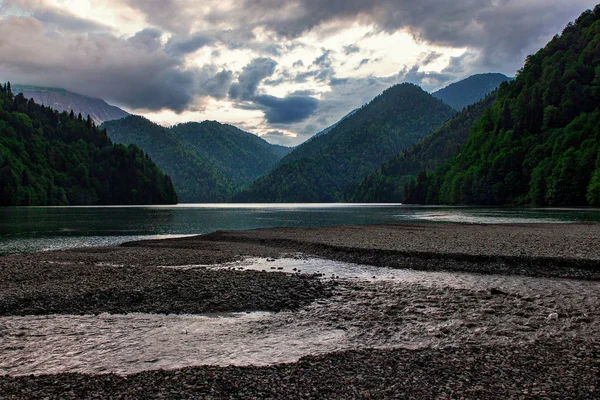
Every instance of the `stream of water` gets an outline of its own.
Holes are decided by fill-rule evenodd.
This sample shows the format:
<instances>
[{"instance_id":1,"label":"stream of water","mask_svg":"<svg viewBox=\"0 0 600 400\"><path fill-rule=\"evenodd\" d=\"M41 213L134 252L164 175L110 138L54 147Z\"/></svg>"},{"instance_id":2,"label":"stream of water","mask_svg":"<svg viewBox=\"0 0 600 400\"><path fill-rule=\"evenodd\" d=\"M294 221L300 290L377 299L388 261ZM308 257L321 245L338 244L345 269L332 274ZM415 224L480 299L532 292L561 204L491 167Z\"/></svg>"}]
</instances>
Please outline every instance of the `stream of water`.
<instances>
[{"instance_id":1,"label":"stream of water","mask_svg":"<svg viewBox=\"0 0 600 400\"><path fill-rule=\"evenodd\" d=\"M268 313L263 312L208 315L161 315L139 314L116 315L0 317L0 374L18 375L72 372L129 374L152 369L173 369L198 365L265 365L296 361L302 356L358 348L453 346L476 343L505 345L549 338L599 337L600 331L600 282L523 277L400 270L297 257L277 260L251 259L209 268L228 268L262 270L277 272L322 274L322 279L335 279L340 283L332 298L318 300L309 306L294 312ZM201 266L181 266L168 268L208 268Z\"/></svg>"}]
</instances>

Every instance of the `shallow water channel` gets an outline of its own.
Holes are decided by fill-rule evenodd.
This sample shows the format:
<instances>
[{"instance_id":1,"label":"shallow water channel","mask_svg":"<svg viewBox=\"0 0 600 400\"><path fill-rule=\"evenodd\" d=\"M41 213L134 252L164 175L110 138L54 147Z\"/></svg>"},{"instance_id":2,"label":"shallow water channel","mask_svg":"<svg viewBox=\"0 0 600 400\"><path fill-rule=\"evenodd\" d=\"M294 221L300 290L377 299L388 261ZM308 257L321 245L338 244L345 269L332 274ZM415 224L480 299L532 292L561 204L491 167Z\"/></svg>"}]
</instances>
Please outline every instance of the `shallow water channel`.
<instances>
[{"instance_id":1,"label":"shallow water channel","mask_svg":"<svg viewBox=\"0 0 600 400\"><path fill-rule=\"evenodd\" d=\"M574 337L594 339L600 332L600 282L522 277L397 270L297 256L278 260L254 259L217 266L185 266L168 268L228 268L262 270L275 272L321 274L323 279L334 279L339 283L331 298L318 300L306 308L294 312L268 313L261 312L209 315L156 315L144 314L81 316L0 317L0 374L16 375L72 372L129 374L152 369L173 369L197 365L264 365L295 361L306 355L358 348L457 346L468 344L487 344L510 345L548 338L569 340Z\"/></svg>"}]
</instances>

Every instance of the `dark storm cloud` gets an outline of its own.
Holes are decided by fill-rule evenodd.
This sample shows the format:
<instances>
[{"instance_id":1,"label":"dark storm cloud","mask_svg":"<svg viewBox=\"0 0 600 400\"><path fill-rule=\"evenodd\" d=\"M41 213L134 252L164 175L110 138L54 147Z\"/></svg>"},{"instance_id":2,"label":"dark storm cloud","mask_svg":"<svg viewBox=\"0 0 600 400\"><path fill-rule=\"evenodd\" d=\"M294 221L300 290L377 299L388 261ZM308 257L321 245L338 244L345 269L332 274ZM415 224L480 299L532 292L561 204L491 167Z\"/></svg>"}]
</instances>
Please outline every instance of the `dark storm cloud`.
<instances>
[{"instance_id":1,"label":"dark storm cloud","mask_svg":"<svg viewBox=\"0 0 600 400\"><path fill-rule=\"evenodd\" d=\"M152 28L148 28L136 33L136 34L127 40L134 46L145 50L151 53L158 50L163 46L160 40L162 33L160 30Z\"/></svg>"},{"instance_id":2,"label":"dark storm cloud","mask_svg":"<svg viewBox=\"0 0 600 400\"><path fill-rule=\"evenodd\" d=\"M292 125L278 128L286 131L305 132L308 126L320 129L371 99L392 84L402 81L417 83L430 90L473 73L492 70L511 74L521 66L525 55L536 50L585 9L594 6L597 0L420 0L241 0L236 2L179 0L105 0L105 5L123 11L126 19L133 14L123 3L141 15L146 28L128 37L108 26L76 16L48 0L0 0L0 78L45 86L56 86L104 99L131 108L150 111L168 109L178 112L201 108L206 96L218 99L231 98L236 107L263 111L269 123ZM336 67L347 56L352 56L351 63L360 67L376 60L377 55L359 41L332 50L324 49L311 63L308 57L287 70L275 61L297 47L307 47L309 52L323 44L306 40L315 37L319 39L356 25L371 26L371 33L406 31L424 43L467 49L463 56L452 58L442 72L420 72L442 56L435 51L423 54L417 65L407 65L391 77L337 77ZM256 58L240 71L231 71L220 65L194 66L189 55L207 46L215 57L227 53L226 49L241 50ZM319 101L310 93L294 93L284 97L269 96L260 90L261 85L277 86L285 83L306 83L317 86L330 86L331 91L320 91ZM301 40L294 40L308 31L312 33Z\"/></svg>"},{"instance_id":3,"label":"dark storm cloud","mask_svg":"<svg viewBox=\"0 0 600 400\"><path fill-rule=\"evenodd\" d=\"M87 33L92 32L107 31L107 26L81 18L69 13L47 8L33 13L33 17L46 24L51 24L61 28L61 30L66 30L76 32L83 32Z\"/></svg>"},{"instance_id":4,"label":"dark storm cloud","mask_svg":"<svg viewBox=\"0 0 600 400\"><path fill-rule=\"evenodd\" d=\"M201 48L214 43L214 38L207 35L201 34L197 34L187 38L181 39L176 36L172 37L167 43L166 47L166 51L170 54L176 56L180 56L195 52Z\"/></svg>"},{"instance_id":5,"label":"dark storm cloud","mask_svg":"<svg viewBox=\"0 0 600 400\"><path fill-rule=\"evenodd\" d=\"M427 66L436 61L441 57L444 55L440 53L434 51L425 55L424 59L422 60L420 64L424 66Z\"/></svg>"},{"instance_id":6,"label":"dark storm cloud","mask_svg":"<svg viewBox=\"0 0 600 400\"><path fill-rule=\"evenodd\" d=\"M233 83L229 90L229 97L239 102L236 107L249 110L262 110L268 123L277 124L285 124L298 122L304 120L314 113L318 106L318 100L310 96L311 92L307 91L293 93L283 98L258 93L258 87L264 80L274 74L277 63L273 60L269 58L256 58L244 67L238 77L237 82Z\"/></svg>"},{"instance_id":7,"label":"dark storm cloud","mask_svg":"<svg viewBox=\"0 0 600 400\"><path fill-rule=\"evenodd\" d=\"M308 71L297 73L293 80L296 83L303 83L307 82L309 78L313 78L318 75L321 71L314 70L312 71Z\"/></svg>"},{"instance_id":8,"label":"dark storm cloud","mask_svg":"<svg viewBox=\"0 0 600 400\"><path fill-rule=\"evenodd\" d=\"M533 51L552 35L562 29L566 23L579 15L584 9L593 7L597 0L459 0L448 2L436 0L422 0L418 2L410 0L332 0L326 1L314 0L279 1L275 0L244 0L237 13L231 10L213 10L209 14L212 21L236 18L254 26L263 26L284 37L294 38L327 22L338 21L341 29L351 22L363 22L376 25L381 30L389 32L405 29L419 40L438 45L473 48L481 52L480 65L511 65L522 62L525 53Z\"/></svg>"},{"instance_id":9,"label":"dark storm cloud","mask_svg":"<svg viewBox=\"0 0 600 400\"><path fill-rule=\"evenodd\" d=\"M259 85L264 79L273 75L277 64L273 59L267 58L258 58L253 60L243 68L236 83L232 84L229 93L230 97L233 99L245 101L252 100L256 93Z\"/></svg>"},{"instance_id":10,"label":"dark storm cloud","mask_svg":"<svg viewBox=\"0 0 600 400\"><path fill-rule=\"evenodd\" d=\"M184 35L176 34L171 37L166 45L166 51L173 56L180 57L193 53L202 48L208 46L214 47L218 46L232 50L241 49L246 49L254 51L261 55L276 56L282 55L285 49L281 44L267 40L258 40L251 30L243 29L216 31L210 31L197 32L191 35Z\"/></svg>"},{"instance_id":11,"label":"dark storm cloud","mask_svg":"<svg viewBox=\"0 0 600 400\"><path fill-rule=\"evenodd\" d=\"M267 95L261 95L254 98L254 102L262 107L267 121L272 124L288 124L303 121L317 110L319 104L318 100L310 96L292 95L283 98Z\"/></svg>"},{"instance_id":12,"label":"dark storm cloud","mask_svg":"<svg viewBox=\"0 0 600 400\"><path fill-rule=\"evenodd\" d=\"M214 75L214 77L204 81L200 86L204 89L203 92L212 97L218 99L222 99L226 97L231 86L233 79L233 75L232 71L223 70Z\"/></svg>"},{"instance_id":13,"label":"dark storm cloud","mask_svg":"<svg viewBox=\"0 0 600 400\"><path fill-rule=\"evenodd\" d=\"M183 35L189 34L192 28L193 22L199 18L196 9L197 3L178 0L124 0L128 5L144 14L149 24Z\"/></svg>"},{"instance_id":14,"label":"dark storm cloud","mask_svg":"<svg viewBox=\"0 0 600 400\"><path fill-rule=\"evenodd\" d=\"M211 65L200 67L186 67L181 60L169 56L160 46L160 30L146 29L128 38L117 37L107 33L79 35L62 35L49 29L36 18L11 16L0 19L0 37L4 39L0 44L0 76L5 79L20 83L59 87L79 93L100 98L129 108L152 111L168 109L178 112L196 108L202 97L224 97L231 83L232 74Z\"/></svg>"}]
</instances>

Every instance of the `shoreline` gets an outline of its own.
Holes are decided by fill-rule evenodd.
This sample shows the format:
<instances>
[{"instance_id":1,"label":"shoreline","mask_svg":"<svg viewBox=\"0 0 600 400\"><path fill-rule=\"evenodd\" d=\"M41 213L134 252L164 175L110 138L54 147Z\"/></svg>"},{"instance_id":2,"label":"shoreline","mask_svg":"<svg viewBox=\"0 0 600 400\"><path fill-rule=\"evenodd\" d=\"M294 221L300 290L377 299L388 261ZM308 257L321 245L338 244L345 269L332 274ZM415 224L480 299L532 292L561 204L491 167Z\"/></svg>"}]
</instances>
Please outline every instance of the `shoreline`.
<instances>
[{"instance_id":1,"label":"shoreline","mask_svg":"<svg viewBox=\"0 0 600 400\"><path fill-rule=\"evenodd\" d=\"M268 247L291 253L297 252L332 260L402 269L535 276L600 280L600 224L589 223L567 224L495 224L491 225L450 223L410 223L404 224L355 225L326 227L282 228L266 228L244 231L219 231L203 235L172 239L142 241L125 243L120 247L178 249L193 249L208 243L220 243L225 242L242 246Z\"/></svg>"},{"instance_id":2,"label":"shoreline","mask_svg":"<svg viewBox=\"0 0 600 400\"><path fill-rule=\"evenodd\" d=\"M600 275L600 224L533 225L396 224L313 228L276 228L247 231L222 231L200 236L127 243L118 247L81 249L0 257L0 274L6 283L0 288L0 329L4 318L20 315L92 315L102 313L200 314L214 312L285 311L286 318L277 323L286 327L289 316L299 320L290 324L334 327L346 335L350 349L303 357L297 362L259 367L234 367L196 366L173 370L156 370L126 375L90 375L78 373L13 377L0 374L0 392L7 398L79 398L127 396L214 398L390 398L398 395L408 398L501 397L596 398L599 389L593 380L600 372L600 310L600 297L595 289ZM270 272L206 268L180 269L167 267L223 264L253 257L271 259L312 257L385 267L466 274L464 286L424 286L418 283L351 281L294 273ZM408 343L421 335L431 339L429 344L412 350ZM491 277L489 283L476 288L469 284ZM523 286L509 286L524 279L529 283ZM406 348L392 343L406 343Z\"/></svg>"}]
</instances>

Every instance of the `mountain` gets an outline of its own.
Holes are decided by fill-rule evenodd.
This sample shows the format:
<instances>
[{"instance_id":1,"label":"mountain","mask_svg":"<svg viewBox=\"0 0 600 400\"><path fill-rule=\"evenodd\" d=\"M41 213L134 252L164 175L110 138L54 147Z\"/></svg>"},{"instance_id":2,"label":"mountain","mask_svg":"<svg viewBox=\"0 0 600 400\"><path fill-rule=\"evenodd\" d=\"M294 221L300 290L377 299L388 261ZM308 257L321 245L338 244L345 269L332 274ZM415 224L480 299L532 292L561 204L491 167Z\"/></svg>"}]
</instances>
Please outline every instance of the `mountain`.
<instances>
[{"instance_id":1,"label":"mountain","mask_svg":"<svg viewBox=\"0 0 600 400\"><path fill-rule=\"evenodd\" d=\"M443 101L458 111L481 100L499 87L501 83L512 80L505 75L497 73L488 73L484 74L474 75L461 81L452 84L431 94L435 97Z\"/></svg>"},{"instance_id":2,"label":"mountain","mask_svg":"<svg viewBox=\"0 0 600 400\"><path fill-rule=\"evenodd\" d=\"M33 98L36 103L50 107L56 110L69 112L72 110L77 116L80 112L85 119L89 114L93 121L98 125L106 121L121 119L129 115L128 113L118 107L107 104L104 100L89 97L70 92L63 89L49 88L24 85L13 85L12 89L15 94L21 93L27 98Z\"/></svg>"},{"instance_id":3,"label":"mountain","mask_svg":"<svg viewBox=\"0 0 600 400\"><path fill-rule=\"evenodd\" d=\"M271 144L259 137L230 125L221 124L215 121L205 121L201 123L192 122L177 125L171 128L172 133L185 142L203 159L208 161L232 181L235 189L246 186L266 172L281 160L292 148Z\"/></svg>"},{"instance_id":4,"label":"mountain","mask_svg":"<svg viewBox=\"0 0 600 400\"><path fill-rule=\"evenodd\" d=\"M332 131L340 122L355 114L358 110L357 108L346 115L339 121L332 125L319 132L312 136L309 140L325 135Z\"/></svg>"},{"instance_id":5,"label":"mountain","mask_svg":"<svg viewBox=\"0 0 600 400\"><path fill-rule=\"evenodd\" d=\"M233 183L214 166L197 155L193 149L169 129L156 124L140 116L130 116L123 119L105 122L102 126L113 141L125 144L135 144L148 153L160 168L171 176L181 202L192 203L224 202L231 196Z\"/></svg>"},{"instance_id":6,"label":"mountain","mask_svg":"<svg viewBox=\"0 0 600 400\"><path fill-rule=\"evenodd\" d=\"M140 149L134 146L113 145L104 131L98 130L92 120L79 117L36 104L33 100L28 100L21 94L14 96L8 84L0 87L0 206L51 205L159 204L176 203L177 199L172 183Z\"/></svg>"},{"instance_id":7,"label":"mountain","mask_svg":"<svg viewBox=\"0 0 600 400\"><path fill-rule=\"evenodd\" d=\"M417 178L422 179L423 171L432 171L451 160L459 148L467 141L471 127L483 114L485 110L493 104L496 98L495 91L484 99L471 106L466 107L458 115L446 122L442 126L407 150L386 163L379 169L367 176L351 188L343 199L348 202L356 202L399 203L404 201L403 194L410 185L415 185Z\"/></svg>"},{"instance_id":8,"label":"mountain","mask_svg":"<svg viewBox=\"0 0 600 400\"><path fill-rule=\"evenodd\" d=\"M289 152L289 148L270 144L257 136L240 130L230 125L224 125L214 121L207 121L200 123L187 123L168 128L155 124L143 117L131 116L120 120L107 122L102 125L112 140L119 143L138 145L154 159L158 166L172 176L173 181L182 202L195 202L202 203L227 201L233 192L247 185L274 166L281 158Z\"/></svg>"},{"instance_id":9,"label":"mountain","mask_svg":"<svg viewBox=\"0 0 600 400\"><path fill-rule=\"evenodd\" d=\"M466 143L452 161L421 180L411 195L410 202L498 205L511 204L529 204L557 206L600 206L600 5L592 11L587 11L551 40L545 48L527 58L526 63L513 82L501 86L494 104L474 126Z\"/></svg>"},{"instance_id":10,"label":"mountain","mask_svg":"<svg viewBox=\"0 0 600 400\"><path fill-rule=\"evenodd\" d=\"M382 160L388 159L414 144L446 120L456 114L453 109L415 85L403 84L390 88L347 118L343 120L328 133L310 140L299 146L283 159L271 172L259 179L249 188L234 196L234 201L249 202L334 202L340 200L342 195L348 187L380 165Z\"/></svg>"}]
</instances>

